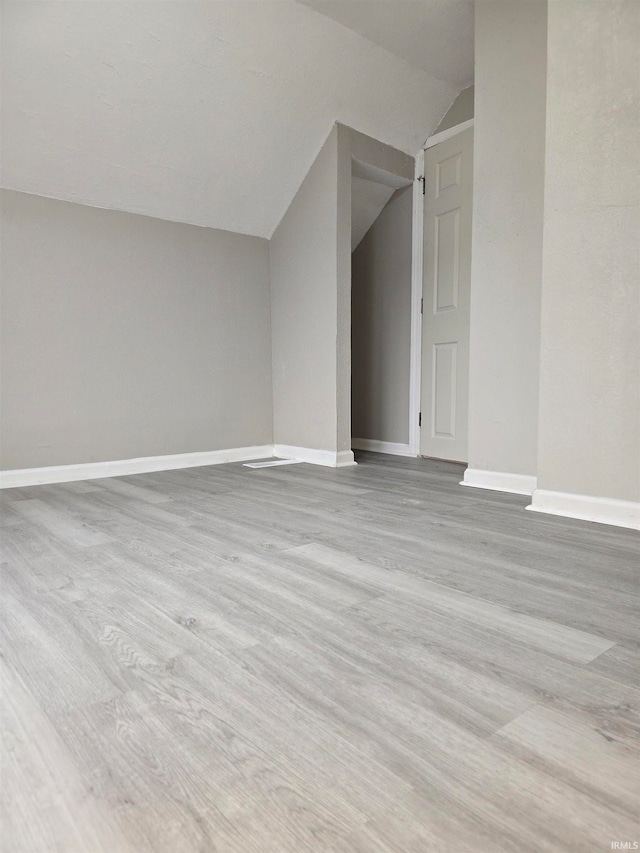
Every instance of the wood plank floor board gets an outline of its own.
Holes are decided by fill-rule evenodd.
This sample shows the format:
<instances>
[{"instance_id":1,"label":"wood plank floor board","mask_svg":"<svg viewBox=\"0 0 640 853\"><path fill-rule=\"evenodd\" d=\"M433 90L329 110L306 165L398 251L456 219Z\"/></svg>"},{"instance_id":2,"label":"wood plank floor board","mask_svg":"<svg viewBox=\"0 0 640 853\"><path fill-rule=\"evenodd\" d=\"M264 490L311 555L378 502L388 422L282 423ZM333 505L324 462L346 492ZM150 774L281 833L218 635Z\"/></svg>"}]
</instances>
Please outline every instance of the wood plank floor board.
<instances>
[{"instance_id":1,"label":"wood plank floor board","mask_svg":"<svg viewBox=\"0 0 640 853\"><path fill-rule=\"evenodd\" d=\"M63 590L70 601L76 594L76 581L78 577L91 573L84 548L80 559L64 561L51 557L44 556L32 559L17 555L2 563L2 584L8 583L14 590L18 601L36 599L43 593L49 593L53 591ZM107 563L101 562L102 572Z\"/></svg>"},{"instance_id":2,"label":"wood plank floor board","mask_svg":"<svg viewBox=\"0 0 640 853\"><path fill-rule=\"evenodd\" d=\"M527 697L529 704L549 704L566 706L591 719L595 727L605 720L617 729L619 736L632 743L640 736L634 714L640 706L640 693L631 679L616 680L603 663L599 670L593 670L598 661L622 647L616 646L585 666L564 660L554 655L510 639L506 642L503 633L489 625L467 624L462 631L458 621L396 596L384 596L349 609L354 620L363 621L380 635L380 641L401 648L409 646L414 656L433 654L445 668L450 662L487 676ZM633 659L638 660L637 652L627 652L629 666Z\"/></svg>"},{"instance_id":3,"label":"wood plank floor board","mask_svg":"<svg viewBox=\"0 0 640 853\"><path fill-rule=\"evenodd\" d=\"M3 698L2 705L2 849L16 853L41 853L45 851L76 851L136 853L140 849L136 836L127 836L113 812L92 793L86 776L80 773L50 720L11 669L0 660L0 674Z\"/></svg>"},{"instance_id":4,"label":"wood plank floor board","mask_svg":"<svg viewBox=\"0 0 640 853\"><path fill-rule=\"evenodd\" d=\"M383 568L391 567L482 599L488 599L507 608L513 608L530 616L560 622L575 629L602 636L637 648L640 640L640 596L635 592L637 581L628 592L609 589L604 591L573 578L563 578L543 568L539 570L497 557L493 560L490 554L480 553L473 557L469 554L446 553L446 548L435 547L429 558L415 557L393 548L394 562L372 545L371 539L361 538L341 542L343 548ZM466 567L472 559L475 571L470 573Z\"/></svg>"},{"instance_id":5,"label":"wood plank floor board","mask_svg":"<svg viewBox=\"0 0 640 853\"><path fill-rule=\"evenodd\" d=\"M122 495L105 489L86 498L86 503L92 505L96 514L109 515L113 518L120 519L128 523L140 524L145 525L152 529L172 529L178 526L188 526L190 520L174 510L174 501L151 502L137 498L127 501L122 501Z\"/></svg>"},{"instance_id":6,"label":"wood plank floor board","mask_svg":"<svg viewBox=\"0 0 640 853\"><path fill-rule=\"evenodd\" d=\"M541 620L484 599L480 599L442 585L405 575L395 575L390 577L388 572L363 562L356 556L317 544L301 546L299 551L310 557L321 567L325 565L338 570L351 577L367 577L376 586L380 593L398 591L402 594L417 598L427 604L429 608L462 620L503 630L505 634L528 645L548 651L576 662L587 663L614 645L613 641L546 620Z\"/></svg>"},{"instance_id":7,"label":"wood plank floor board","mask_svg":"<svg viewBox=\"0 0 640 853\"><path fill-rule=\"evenodd\" d=\"M163 744L160 724L151 707L135 702L135 693L127 693L107 702L82 706L74 711L54 716L52 722L59 736L91 790L125 825L128 837L133 837L142 850L193 851L222 849L238 842L233 825L227 821L213 800L215 788L206 784L203 777L190 773L188 751L179 747L170 749L170 741ZM99 762L95 760L96 753L103 757ZM216 771L213 764L208 773Z\"/></svg>"},{"instance_id":8,"label":"wood plank floor board","mask_svg":"<svg viewBox=\"0 0 640 853\"><path fill-rule=\"evenodd\" d=\"M307 494L301 493L292 496L288 491L279 492L275 495L250 489L246 494L234 493L216 507L216 519L236 523L245 510L249 499L254 512L251 527L257 529L262 529L290 534L298 540L295 544L301 544L304 539L299 539L305 533L306 521L311 523L317 529L317 503ZM207 525L211 520L209 502L204 498L200 498L194 503L199 512L198 521Z\"/></svg>"},{"instance_id":9,"label":"wood plank floor board","mask_svg":"<svg viewBox=\"0 0 640 853\"><path fill-rule=\"evenodd\" d=\"M361 746L360 754L354 751L353 737L348 729L341 729L339 720L334 716L322 718L318 714L318 707L304 708L290 697L279 697L272 686L267 695L255 695L256 684L261 694L268 681L255 679L245 673L241 681L229 672L228 665L223 674L219 673L222 681L233 684L233 689L220 694L205 675L199 679L203 691L211 690L216 702L233 702L227 713L236 727L261 732L271 745L278 746L278 755L289 754L296 766L303 766L311 778L320 778L326 791L337 790L343 800L376 813L389 806L390 799L398 809L403 803L407 813L415 806L416 798L409 787L400 787L400 779L390 770L383 777L380 767L371 753L371 745L365 741ZM424 813L439 796L437 789L429 789L429 798L422 801L421 806ZM274 722L279 718L287 718L286 731ZM243 702L237 700L244 692L247 699ZM195 662L190 658L186 665L192 668ZM326 738L325 729L330 733ZM307 767L309 760L313 766Z\"/></svg>"},{"instance_id":10,"label":"wood plank floor board","mask_svg":"<svg viewBox=\"0 0 640 853\"><path fill-rule=\"evenodd\" d=\"M350 833L354 824L363 823L355 808L335 795L335 780L329 775L320 787L312 774L302 774L300 761L269 750L270 741L265 740L263 726L247 727L245 710L255 717L255 709L264 706L264 690L258 688L262 704L254 692L250 703L242 704L242 686L229 675L229 662L221 661L228 682L233 681L234 691L216 689L210 696L185 677L180 665L165 679L148 680L145 693L131 692L124 699L82 709L82 713L69 715L56 721L81 767L91 772L89 746L97 737L108 757L109 770L93 781L105 798L112 802L124 787L128 801L136 801L158 790L159 799L173 812L190 804L183 817L186 833L170 849L189 849L191 813L204 814L219 844L240 825L245 843L247 827L253 823L258 831L255 849L259 849L258 838L268 842L268 849L297 850L315 836L318 850L344 849L336 842ZM145 830L152 844L160 846L163 840L151 825ZM203 675L210 682L210 672Z\"/></svg>"},{"instance_id":11,"label":"wood plank floor board","mask_svg":"<svg viewBox=\"0 0 640 853\"><path fill-rule=\"evenodd\" d=\"M172 501L172 496L129 481L129 477L111 477L100 480L100 488L107 492L147 503L154 504L166 503Z\"/></svg>"},{"instance_id":12,"label":"wood plank floor board","mask_svg":"<svg viewBox=\"0 0 640 853\"><path fill-rule=\"evenodd\" d=\"M110 679L123 693L142 686L151 678L162 678L173 669L176 659L183 654L199 649L201 644L187 626L164 616L151 605L135 596L119 593L107 605L102 597L92 596L75 602L71 607L65 608L70 624L77 635L82 638L86 647L98 650L105 671L109 673Z\"/></svg>"},{"instance_id":13,"label":"wood plank floor board","mask_svg":"<svg viewBox=\"0 0 640 853\"><path fill-rule=\"evenodd\" d=\"M23 524L23 518L12 508L11 503L6 502L1 505L0 520L0 529Z\"/></svg>"},{"instance_id":14,"label":"wood plank floor board","mask_svg":"<svg viewBox=\"0 0 640 853\"><path fill-rule=\"evenodd\" d=\"M215 517L214 510L210 518L204 518L204 511L193 510L191 521L182 518L176 526L188 528L188 536L178 536L170 524L148 518L116 517L112 516L101 522L95 521L95 528L125 544L129 548L136 547L142 551L159 556L179 552L195 560L204 559L206 555L223 556L246 552L250 548L266 552L288 548L311 541L308 536L292 533L284 533L259 527L243 531L243 523L230 522L223 517Z\"/></svg>"},{"instance_id":15,"label":"wood plank floor board","mask_svg":"<svg viewBox=\"0 0 640 853\"><path fill-rule=\"evenodd\" d=\"M525 693L477 669L476 665L432 655L426 647L408 642L399 642L396 636L390 644L388 634L376 630L367 622L353 617L357 612L343 592L320 609L317 605L321 601L310 586L313 598L302 598L288 611L286 601L278 597L273 600L273 636L288 636L308 638L353 664L354 668L382 674L393 683L398 691L415 691L422 702L428 703L436 699L448 706L450 713L457 707L467 720L484 731L492 731L532 704L538 698L529 691ZM278 573L273 567L269 574L270 590L262 590L259 582L250 597L259 599L263 608L278 586ZM256 580L255 575L247 578L245 570L248 563L259 567L262 561L242 557L237 564L241 586L251 586ZM353 593L363 602L372 601L376 595L375 589L361 584ZM297 586L287 579L294 576L294 571L288 571L279 583L288 582L292 593ZM307 580L307 571L304 561L298 560L298 573ZM284 623L279 618L284 611L287 617ZM281 585L281 595L288 589Z\"/></svg>"},{"instance_id":16,"label":"wood plank floor board","mask_svg":"<svg viewBox=\"0 0 640 853\"><path fill-rule=\"evenodd\" d=\"M371 677L363 684L335 672L335 662L295 649L296 641L279 639L268 648L261 646L242 652L242 657L259 663L261 676L285 684L297 700L319 710L325 716L334 716L348 731L354 744L362 741L375 743L375 759L406 779L426 798L431 787L435 786L459 802L460 807L470 811L485 830L499 833L494 837L519 832L522 850L555 850L569 839L565 832L567 814L582 814L580 828L566 849L573 850L595 849L604 836L609 810L580 789L546 773L528 761L523 761L513 752L467 732L455 722L388 690ZM624 827L630 828L633 819L625 816ZM313 678L304 677L312 671Z\"/></svg>"},{"instance_id":17,"label":"wood plank floor board","mask_svg":"<svg viewBox=\"0 0 640 853\"><path fill-rule=\"evenodd\" d=\"M336 718L323 715L319 707L301 702L285 688L285 684L264 679L255 674L251 665L239 655L235 660L220 658L214 662L202 655L192 655L182 661L182 665L197 693L216 708L216 713L229 720L248 739L267 744L279 759L305 771L310 784L320 788L316 796L323 798L336 795L340 797L344 808L354 809L364 824L372 808L381 809L414 794L411 784L377 761L371 743L354 744L348 731ZM227 689L219 689L222 683ZM286 727L280 723L286 719Z\"/></svg>"},{"instance_id":18,"label":"wood plank floor board","mask_svg":"<svg viewBox=\"0 0 640 853\"><path fill-rule=\"evenodd\" d=\"M617 642L637 644L640 634L640 597L636 578L615 586L615 560L627 559L630 578L638 561L632 553L628 559L612 553L608 560L592 568L594 580L608 573L610 581L605 588L590 580L583 559L570 574L567 565L548 567L544 561L536 568L534 558L506 560L491 542L484 542L474 551L438 535L438 530L423 531L429 538L429 548L425 549L415 531L425 526L415 524L411 534L405 537L397 528L390 537L370 531L350 532L345 520L345 535L322 535L322 542L337 549L348 551L383 568L392 568L449 586L482 598L487 598L530 615L563 620L572 627L592 633L608 634ZM566 560L570 567L575 559L570 555ZM476 568L472 573L468 569L470 563Z\"/></svg>"},{"instance_id":19,"label":"wood plank floor board","mask_svg":"<svg viewBox=\"0 0 640 853\"><path fill-rule=\"evenodd\" d=\"M550 541L546 538L541 541L539 531L529 529L526 536L504 527L504 514L484 520L480 528L475 530L463 514L450 513L438 520L431 511L413 507L404 517L396 517L393 526L384 525L384 501L378 508L372 500L364 509L350 504L350 515L335 523L335 529L354 538L359 543L367 538L368 527L374 533L376 525L381 528L376 537L391 551L408 554L419 566L421 556L425 562L424 536L428 530L430 544L428 555L431 561L435 555L473 559L484 556L506 566L530 568L535 571L545 570L561 584L566 579L578 584L580 580L601 579L603 570L608 570L610 575L610 588L625 594L638 594L634 569L640 556L640 548L635 533L614 548L579 547L572 554L571 541ZM351 516L360 523L357 527L349 523ZM563 556L562 561L558 560L559 549Z\"/></svg>"},{"instance_id":20,"label":"wood plank floor board","mask_svg":"<svg viewBox=\"0 0 640 853\"><path fill-rule=\"evenodd\" d=\"M20 678L46 713L61 708L71 708L79 702L92 702L112 697L118 692L118 687L111 679L99 649L88 646L69 623L66 613L42 596L20 599L18 591L12 590L5 574L2 585L2 617L0 628L3 656L8 665Z\"/></svg>"},{"instance_id":21,"label":"wood plank floor board","mask_svg":"<svg viewBox=\"0 0 640 853\"><path fill-rule=\"evenodd\" d=\"M35 531L21 516L19 525L10 525L3 529L0 539L0 553L2 560L8 562L16 560L33 560L51 553L51 538L40 531Z\"/></svg>"},{"instance_id":22,"label":"wood plank floor board","mask_svg":"<svg viewBox=\"0 0 640 853\"><path fill-rule=\"evenodd\" d=\"M589 670L615 680L623 684L631 685L640 691L640 663L637 650L621 645L615 646L586 665Z\"/></svg>"},{"instance_id":23,"label":"wood plank floor board","mask_svg":"<svg viewBox=\"0 0 640 853\"><path fill-rule=\"evenodd\" d=\"M221 739L226 746L221 755L216 751L217 794L216 801L229 820L250 815L271 800L274 813L271 818L279 823L294 823L284 814L275 814L282 808L288 810L294 805L304 826L311 819L321 833L337 837L348 835L354 825L364 824L373 800L386 804L410 789L395 777L374 766L368 758L342 742L345 754L328 759L327 746L335 743L335 733L323 731L322 719L304 717L296 706L284 701L278 689L267 689L241 667L221 658L219 686L210 691L205 685L212 680L209 670L197 664L205 659L201 656L191 656L183 662L183 668L173 690L167 691L166 684L156 683L157 712L179 735L191 754L201 756L208 765L212 742ZM360 767L364 781L356 792L353 771L354 761ZM286 720L287 738L283 737L283 726L273 726L276 710L281 721ZM232 753L224 763L226 750Z\"/></svg>"},{"instance_id":24,"label":"wood plank floor board","mask_svg":"<svg viewBox=\"0 0 640 853\"><path fill-rule=\"evenodd\" d=\"M640 769L640 753L633 754L633 746L623 742L612 733L591 728L576 714L563 709L540 706L531 707L491 736L493 742L503 744L524 759L546 769L551 774L588 793L596 800L600 800L618 814L640 817L636 786ZM623 829L613 832L614 837L624 837ZM640 829L640 824L631 830Z\"/></svg>"},{"instance_id":25,"label":"wood plank floor board","mask_svg":"<svg viewBox=\"0 0 640 853\"><path fill-rule=\"evenodd\" d=\"M358 453L359 466L335 470L305 465L249 470L239 463L4 491L0 544L2 579L2 727L9 751L3 764L4 822L1 853L396 853L461 850L482 853L581 853L611 849L611 841L639 841L640 757L639 536L626 530L524 512L526 497L461 488L462 465Z\"/></svg>"},{"instance_id":26,"label":"wood plank floor board","mask_svg":"<svg viewBox=\"0 0 640 853\"><path fill-rule=\"evenodd\" d=\"M31 499L14 503L14 510L26 520L40 525L52 536L71 546L85 547L104 543L109 540L105 535L93 530L86 523L78 523L73 516L60 509L50 507L45 501L38 499Z\"/></svg>"},{"instance_id":27,"label":"wood plank floor board","mask_svg":"<svg viewBox=\"0 0 640 853\"><path fill-rule=\"evenodd\" d=\"M219 590L209 591L206 586L189 581L189 570L181 566L180 574L174 571L172 565L165 562L149 561L149 566L140 561L137 577L133 579L127 574L127 561L117 560L109 582L112 586L104 597L115 602L114 611L124 606L132 609L132 617L122 614L121 622L128 625L144 612L144 622L159 634L170 634L178 627L184 651L192 648L194 642L220 650L249 646L273 636L273 630L262 622L258 622L231 599L221 594ZM89 599L101 586L93 578L82 584L82 599ZM141 614L136 613L136 602L139 598L144 589L144 608L140 607ZM84 601L79 606L83 610Z\"/></svg>"}]
</instances>

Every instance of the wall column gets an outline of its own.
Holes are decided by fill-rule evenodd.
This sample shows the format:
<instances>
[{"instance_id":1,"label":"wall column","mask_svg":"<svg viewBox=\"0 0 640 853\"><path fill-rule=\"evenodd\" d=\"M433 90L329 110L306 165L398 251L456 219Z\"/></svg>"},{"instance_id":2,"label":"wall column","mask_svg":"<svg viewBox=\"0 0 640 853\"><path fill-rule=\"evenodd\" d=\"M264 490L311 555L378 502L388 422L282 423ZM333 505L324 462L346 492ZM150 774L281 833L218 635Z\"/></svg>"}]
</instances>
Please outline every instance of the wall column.
<instances>
[{"instance_id":1,"label":"wall column","mask_svg":"<svg viewBox=\"0 0 640 853\"><path fill-rule=\"evenodd\" d=\"M537 450L544 167L546 76L546 1L482 0L476 4L476 52L473 227L470 338L469 455L465 484L531 494L535 485Z\"/></svg>"},{"instance_id":2,"label":"wall column","mask_svg":"<svg viewBox=\"0 0 640 853\"><path fill-rule=\"evenodd\" d=\"M640 5L634 0L566 0L549 4L547 121L538 468L538 489L533 495L532 508L628 526L640 526L640 152L640 110L638 84L640 73Z\"/></svg>"}]
</instances>

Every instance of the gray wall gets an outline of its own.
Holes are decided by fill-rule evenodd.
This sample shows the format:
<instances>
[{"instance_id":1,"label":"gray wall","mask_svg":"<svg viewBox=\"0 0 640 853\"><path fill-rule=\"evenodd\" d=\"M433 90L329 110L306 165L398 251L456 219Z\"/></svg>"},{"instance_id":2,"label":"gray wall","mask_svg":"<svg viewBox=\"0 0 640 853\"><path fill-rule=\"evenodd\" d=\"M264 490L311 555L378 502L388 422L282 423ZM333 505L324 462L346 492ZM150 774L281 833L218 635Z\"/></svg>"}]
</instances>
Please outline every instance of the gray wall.
<instances>
[{"instance_id":1,"label":"gray wall","mask_svg":"<svg viewBox=\"0 0 640 853\"><path fill-rule=\"evenodd\" d=\"M474 86L472 85L463 90L459 93L434 132L434 134L450 128L474 118Z\"/></svg>"},{"instance_id":2,"label":"gray wall","mask_svg":"<svg viewBox=\"0 0 640 853\"><path fill-rule=\"evenodd\" d=\"M411 307L411 281L412 187L406 187L396 191L352 255L352 433L354 437L407 444L409 438L409 386Z\"/></svg>"},{"instance_id":3,"label":"gray wall","mask_svg":"<svg viewBox=\"0 0 640 853\"><path fill-rule=\"evenodd\" d=\"M2 454L0 466L4 469L102 461L265 444L272 441L271 409L268 244L265 240L12 192L2 191Z\"/></svg>"},{"instance_id":4,"label":"gray wall","mask_svg":"<svg viewBox=\"0 0 640 853\"><path fill-rule=\"evenodd\" d=\"M474 178L470 342L469 443L469 467L525 475L536 475L539 373L545 133L547 2L495 0L476 4ZM575 93L577 84L568 87Z\"/></svg>"},{"instance_id":5,"label":"gray wall","mask_svg":"<svg viewBox=\"0 0 640 853\"><path fill-rule=\"evenodd\" d=\"M540 405L539 489L640 501L640 305L640 184L640 109L638 86L640 63L640 5L636 2L573 2L549 3L547 126Z\"/></svg>"},{"instance_id":6,"label":"gray wall","mask_svg":"<svg viewBox=\"0 0 640 853\"><path fill-rule=\"evenodd\" d=\"M271 272L274 429L274 443L337 452L349 451L351 446L351 180L352 158L378 169L411 181L413 177L413 158L343 125L336 123L270 242L270 266Z\"/></svg>"},{"instance_id":7,"label":"gray wall","mask_svg":"<svg viewBox=\"0 0 640 853\"><path fill-rule=\"evenodd\" d=\"M272 343L273 347L273 431L275 443L324 450L336 451L337 429L336 395L337 239L337 128L334 127L270 241Z\"/></svg>"}]
</instances>

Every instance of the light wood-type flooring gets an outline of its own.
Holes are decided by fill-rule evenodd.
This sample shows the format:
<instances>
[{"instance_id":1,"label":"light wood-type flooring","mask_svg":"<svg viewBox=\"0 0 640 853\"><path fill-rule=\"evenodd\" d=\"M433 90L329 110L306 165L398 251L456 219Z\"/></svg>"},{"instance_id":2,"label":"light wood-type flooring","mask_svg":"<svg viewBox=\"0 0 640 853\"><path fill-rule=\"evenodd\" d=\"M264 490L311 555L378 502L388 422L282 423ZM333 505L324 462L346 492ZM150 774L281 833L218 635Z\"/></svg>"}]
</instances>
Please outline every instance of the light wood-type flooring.
<instances>
[{"instance_id":1,"label":"light wood-type flooring","mask_svg":"<svg viewBox=\"0 0 640 853\"><path fill-rule=\"evenodd\" d=\"M2 853L215 853L416 853L472 851L476 853L605 853L616 843L640 842L639 536L631 531L524 511L528 498L460 487L462 466L358 453L359 466L336 471L304 464L252 470L237 464L10 490L2 493Z\"/></svg>"}]
</instances>

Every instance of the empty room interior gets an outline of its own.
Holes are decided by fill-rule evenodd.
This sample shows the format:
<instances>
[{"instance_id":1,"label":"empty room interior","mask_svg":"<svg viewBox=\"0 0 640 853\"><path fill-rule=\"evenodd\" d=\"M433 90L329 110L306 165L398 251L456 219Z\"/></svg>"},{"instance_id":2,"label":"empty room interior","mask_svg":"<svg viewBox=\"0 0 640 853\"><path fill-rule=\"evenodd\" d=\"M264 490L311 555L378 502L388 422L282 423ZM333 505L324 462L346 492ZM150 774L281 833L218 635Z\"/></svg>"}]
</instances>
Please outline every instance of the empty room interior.
<instances>
[{"instance_id":1,"label":"empty room interior","mask_svg":"<svg viewBox=\"0 0 640 853\"><path fill-rule=\"evenodd\" d=\"M640 832L640 1L613 0L2 0L0 451L1 853L584 853L639 848Z\"/></svg>"}]
</instances>

